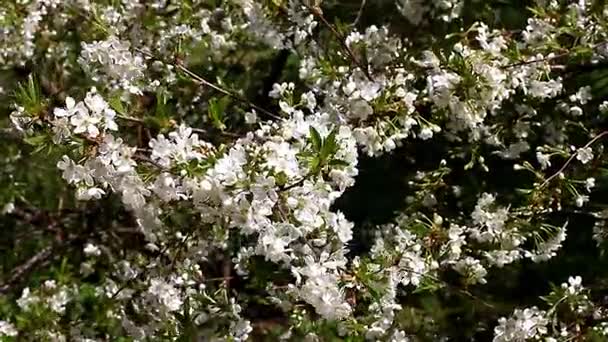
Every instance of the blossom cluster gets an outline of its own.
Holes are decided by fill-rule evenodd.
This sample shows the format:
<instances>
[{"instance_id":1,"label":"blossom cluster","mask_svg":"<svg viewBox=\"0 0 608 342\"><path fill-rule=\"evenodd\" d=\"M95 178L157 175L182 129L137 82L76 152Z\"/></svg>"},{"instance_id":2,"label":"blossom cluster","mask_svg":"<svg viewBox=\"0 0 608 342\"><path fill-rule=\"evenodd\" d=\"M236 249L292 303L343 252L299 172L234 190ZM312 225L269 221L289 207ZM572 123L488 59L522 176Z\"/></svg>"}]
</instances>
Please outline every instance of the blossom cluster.
<instances>
[{"instance_id":1,"label":"blossom cluster","mask_svg":"<svg viewBox=\"0 0 608 342\"><path fill-rule=\"evenodd\" d=\"M589 290L584 287L580 276L569 277L567 282L556 288L545 298L550 307L548 311L540 310L536 307L515 310L510 318L503 317L499 319L499 324L494 330L494 342L509 341L521 341L532 340L559 341L570 336L585 336L589 338L606 338L606 315L605 308L591 301L588 294Z\"/></svg>"},{"instance_id":2,"label":"blossom cluster","mask_svg":"<svg viewBox=\"0 0 608 342\"><path fill-rule=\"evenodd\" d=\"M577 233L560 214L566 209L587 210L602 158L606 102L599 102L591 85L568 83L572 61L585 66L605 63L608 8L582 0L566 4L539 0L519 33L492 27L480 20L464 28L465 0L397 1L393 7L413 26L437 23L460 29L429 39L399 36L389 24L341 28L329 21L318 2L302 0L274 1L268 4L251 0L195 1L191 5L160 1L58 1L23 0L0 14L0 63L66 65L42 75L43 93L35 85L19 88L11 117L15 132L40 150L59 151L54 163L78 201L119 203L131 220L111 225L123 225L140 238L138 246L115 246L113 228L82 239L75 282L60 277L21 289L14 309L19 313L0 321L0 337L61 340L105 340L127 335L134 341L192 339L243 341L263 332L254 312L273 309L284 322L274 327L282 338L316 340L332 337L395 341L451 338L427 311L416 316L421 323L410 324L404 317L418 308L406 299L418 293L456 293L474 298L468 288L483 288L497 271L522 262L543 263L555 257L568 237ZM494 326L494 341L559 340L607 333L605 309L592 301L579 276L571 278L547 297L550 309L519 308ZM366 171L359 166L364 158L395 157L405 151L413 166L403 198L406 205L395 213L389 223L372 225L368 241L356 241L360 228L336 204ZM273 79L267 93L250 96L223 64L265 57L260 51L293 56L293 76ZM492 185L500 173L525 178L516 188ZM598 213L593 235L599 245L606 241L605 213ZM77 34L65 28L84 20L92 26ZM96 316L85 314L92 301L101 308ZM21 38L19 48L10 45Z\"/></svg>"}]
</instances>

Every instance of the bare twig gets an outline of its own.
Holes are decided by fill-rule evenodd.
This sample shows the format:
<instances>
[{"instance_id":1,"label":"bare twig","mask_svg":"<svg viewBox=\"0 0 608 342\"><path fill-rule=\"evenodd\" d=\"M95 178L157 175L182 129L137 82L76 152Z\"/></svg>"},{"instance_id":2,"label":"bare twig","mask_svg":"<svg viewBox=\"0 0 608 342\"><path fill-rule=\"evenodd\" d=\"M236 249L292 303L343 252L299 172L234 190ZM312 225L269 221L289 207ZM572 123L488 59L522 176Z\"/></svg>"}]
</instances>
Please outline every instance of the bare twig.
<instances>
[{"instance_id":1,"label":"bare twig","mask_svg":"<svg viewBox=\"0 0 608 342\"><path fill-rule=\"evenodd\" d=\"M223 261L222 264L222 270L224 281L223 283L226 289L230 289L230 281L233 277L231 275L231 271L232 267L230 258L225 256Z\"/></svg>"},{"instance_id":2,"label":"bare twig","mask_svg":"<svg viewBox=\"0 0 608 342\"><path fill-rule=\"evenodd\" d=\"M64 239L60 236L58 236L53 243L45 247L38 252L23 263L12 270L9 277L0 284L0 293L5 293L11 290L14 285L22 281L22 279L30 273L37 267L51 261L54 257L57 250L68 245L79 238L78 236L71 236ZM49 224L51 225L58 226L59 222Z\"/></svg>"},{"instance_id":3,"label":"bare twig","mask_svg":"<svg viewBox=\"0 0 608 342\"><path fill-rule=\"evenodd\" d=\"M140 124L144 124L144 120L142 119L137 118L133 117L118 113L116 116L118 118L127 121L134 122Z\"/></svg>"},{"instance_id":4,"label":"bare twig","mask_svg":"<svg viewBox=\"0 0 608 342\"><path fill-rule=\"evenodd\" d=\"M145 121L141 119L121 114L118 114L116 117L123 120L136 123L141 125L145 125ZM201 134L208 135L207 136L211 134L209 131L201 128L189 127L191 128L193 132ZM230 137L240 137L240 135L235 133L227 132L223 131L219 133L219 134Z\"/></svg>"},{"instance_id":5,"label":"bare twig","mask_svg":"<svg viewBox=\"0 0 608 342\"><path fill-rule=\"evenodd\" d=\"M344 51L346 52L355 65L359 67L363 72L369 80L373 82L374 80L369 72L368 67L363 64L354 54L350 47L346 44L346 40L328 20L324 16L321 8L315 5L314 7L307 4L303 2L304 6L315 16L329 29L339 42Z\"/></svg>"},{"instance_id":6,"label":"bare twig","mask_svg":"<svg viewBox=\"0 0 608 342\"><path fill-rule=\"evenodd\" d=\"M39 264L48 259L52 254L54 247L52 246L47 246L41 250L25 262L14 269L9 277L0 287L0 293L5 293L9 291L14 283L17 283L21 278L27 274L32 270Z\"/></svg>"},{"instance_id":7,"label":"bare twig","mask_svg":"<svg viewBox=\"0 0 608 342\"><path fill-rule=\"evenodd\" d=\"M518 62L506 65L500 68L507 69L515 67L537 63L546 62L561 58L568 56L571 52L572 51L566 51L566 52L551 56L542 58L525 61ZM598 48L603 45L608 44L608 41L607 41L595 44L592 48L594 50Z\"/></svg>"},{"instance_id":8,"label":"bare twig","mask_svg":"<svg viewBox=\"0 0 608 342\"><path fill-rule=\"evenodd\" d=\"M308 179L314 174L309 173L297 181L289 185L285 185L285 186L279 189L282 191L287 191L296 187L300 186Z\"/></svg>"},{"instance_id":9,"label":"bare twig","mask_svg":"<svg viewBox=\"0 0 608 342\"><path fill-rule=\"evenodd\" d=\"M164 167L148 157L140 154L134 154L132 158L152 165L161 170L163 170L166 168Z\"/></svg>"},{"instance_id":10,"label":"bare twig","mask_svg":"<svg viewBox=\"0 0 608 342\"><path fill-rule=\"evenodd\" d=\"M578 150L574 152L571 155L560 169L555 173L546 179L538 188L542 188L546 185L552 180L556 177L560 175L574 159L577 155L578 154ZM586 148L590 146L598 140L603 137L607 135L608 135L608 131L603 131L588 142L583 148Z\"/></svg>"},{"instance_id":11,"label":"bare twig","mask_svg":"<svg viewBox=\"0 0 608 342\"><path fill-rule=\"evenodd\" d=\"M236 100L246 104L252 108L263 113L268 116L273 118L277 120L282 120L281 117L253 103L247 99L229 91L224 89L219 86L212 83L208 81L199 75L191 71L181 64L174 64L177 68L190 76L196 81L213 89Z\"/></svg>"},{"instance_id":12,"label":"bare twig","mask_svg":"<svg viewBox=\"0 0 608 342\"><path fill-rule=\"evenodd\" d=\"M20 132L14 129L8 128L3 128L1 129L0 130L0 136L4 139L18 140L22 140L23 136L24 135Z\"/></svg>"},{"instance_id":13,"label":"bare twig","mask_svg":"<svg viewBox=\"0 0 608 342\"><path fill-rule=\"evenodd\" d=\"M181 62L168 62L156 57L150 53L141 49L135 49L143 54L149 57L160 61L164 63L172 65L178 69L191 77L196 83L204 85L247 105L252 108L264 114L277 120L282 120L281 117L253 103L249 100L241 96L223 88L209 81L185 67Z\"/></svg>"},{"instance_id":14,"label":"bare twig","mask_svg":"<svg viewBox=\"0 0 608 342\"><path fill-rule=\"evenodd\" d=\"M366 0L361 0L361 4L354 22L352 24L353 27L356 27L358 24L362 16L364 8L366 4Z\"/></svg>"}]
</instances>

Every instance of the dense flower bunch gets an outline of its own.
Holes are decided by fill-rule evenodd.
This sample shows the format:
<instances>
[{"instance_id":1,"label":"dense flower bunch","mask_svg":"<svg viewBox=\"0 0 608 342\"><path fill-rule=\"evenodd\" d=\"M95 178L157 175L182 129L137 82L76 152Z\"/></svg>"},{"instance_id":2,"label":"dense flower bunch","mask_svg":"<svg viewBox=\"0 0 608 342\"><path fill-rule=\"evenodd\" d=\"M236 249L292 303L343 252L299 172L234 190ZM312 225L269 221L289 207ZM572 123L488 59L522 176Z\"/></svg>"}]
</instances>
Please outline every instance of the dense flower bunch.
<instances>
[{"instance_id":1,"label":"dense flower bunch","mask_svg":"<svg viewBox=\"0 0 608 342\"><path fill-rule=\"evenodd\" d=\"M72 237L79 245L77 269L24 285L0 325L0 337L9 340L112 340L121 335L133 341L189 339L239 341L263 337L311 341L336 339L406 341L451 339L450 331L429 311L407 301L418 293L455 295L484 303L470 290L489 286L493 274L514 264L544 264L557 255L567 237L577 234L564 213L571 209L595 216L594 240L601 249L608 235L604 213L589 198L606 163L602 158L608 103L602 100L603 83L577 77L577 68L594 68L608 62L608 7L600 1L537 1L523 11L529 18L518 31L492 24L481 15L495 12L474 1L470 5L483 7L475 21L465 18L467 1L398 1L389 5L401 15L397 22L347 26L335 25L320 1L297 0L162 1L20 0L0 10L0 62L7 68L37 69L37 77L16 89L10 120L15 134L39 151L47 151L78 202L109 202L124 209L123 215L90 235ZM544 298L549 306L491 311L494 327L482 327L497 341L567 341L608 335L608 312L576 276ZM391 157L412 147L412 175L407 177L406 205L393 215L391 222L367 228L368 240L335 204L357 182L362 158ZM244 59L266 59L268 54L284 55L293 76L273 79L270 88L251 94L225 68ZM416 37L398 32L398 25L436 28ZM24 200L12 197L3 203L6 216L17 213ZM130 246L115 242L118 227L137 237ZM486 178L517 177L516 185L499 187ZM266 311L274 313L270 324L256 316Z\"/></svg>"}]
</instances>

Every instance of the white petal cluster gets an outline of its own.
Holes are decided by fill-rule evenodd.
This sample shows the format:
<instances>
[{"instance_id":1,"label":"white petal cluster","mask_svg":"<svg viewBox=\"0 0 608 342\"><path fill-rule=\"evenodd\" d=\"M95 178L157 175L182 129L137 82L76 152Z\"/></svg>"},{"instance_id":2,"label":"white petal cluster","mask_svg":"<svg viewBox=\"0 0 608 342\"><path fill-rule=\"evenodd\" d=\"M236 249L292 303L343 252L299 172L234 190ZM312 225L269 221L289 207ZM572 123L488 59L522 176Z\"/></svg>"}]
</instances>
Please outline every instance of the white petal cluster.
<instances>
[{"instance_id":1,"label":"white petal cluster","mask_svg":"<svg viewBox=\"0 0 608 342\"><path fill-rule=\"evenodd\" d=\"M2 320L0 320L0 336L14 337L18 335L18 332L13 324L9 322Z\"/></svg>"},{"instance_id":2,"label":"white petal cluster","mask_svg":"<svg viewBox=\"0 0 608 342\"><path fill-rule=\"evenodd\" d=\"M428 18L438 18L446 22L452 21L460 16L464 1L460 0L435 0L431 1L417 0L399 0L397 3L401 12L412 25L419 25L425 23Z\"/></svg>"},{"instance_id":3,"label":"white petal cluster","mask_svg":"<svg viewBox=\"0 0 608 342\"><path fill-rule=\"evenodd\" d=\"M292 325L282 338L322 339L319 330L329 326L345 339L359 333L369 340L408 341L416 339L402 319L417 309L401 300L413 291L440 292L454 285L443 280L448 273L464 286L486 284L494 270L525 258L541 263L557 255L567 236L566 226L549 226L549 215L567 205L584 209L597 180L585 172L600 163L599 134L586 126L596 110L605 114L608 104L599 104L595 87L566 84L570 53L596 64L608 58L603 43L608 34L599 12L586 0L568 4L542 0L518 32L492 28L481 22L462 28L464 6L486 4L459 0L400 0L393 4L411 25L426 30L428 24L451 30L448 36L402 38L393 24L365 26L365 0L353 27L326 23L321 2L296 0L264 2L249 0L223 1L214 6L163 1L18 0L14 21L0 8L0 65L46 64L37 71L66 66L42 78L43 91L23 88L10 118L20 137L62 151L57 167L80 201L120 199L126 212L107 229L79 241L80 275L85 277L100 272L103 278L93 292L83 280L84 292L55 279L22 291L15 304L25 313L47 312L56 320L68 320L72 306L79 307L81 296L97 296L110 304L103 319L134 340L172 340L192 327L213 341L250 340L260 324L249 317L259 303L280 309ZM358 177L360 156L402 158L408 194L391 223L358 227L334 205ZM274 54L298 75L280 75L265 99L276 115L248 101L249 88L237 89L218 73L242 51L239 68ZM557 323L557 310L542 311L534 306L499 320L493 341L520 341L545 338L559 329L563 337L574 336L578 325ZM606 317L590 301L580 277L572 277L548 296L583 322ZM504 161L508 172L524 172L535 180L507 195L482 176ZM113 235L122 231L140 237L141 248L114 253ZM68 331L47 330L42 338L87 340L85 327L77 325ZM70 84L81 68L96 86L78 101L65 94L77 94L79 84ZM206 129L215 108L209 98L218 95L230 100L219 125ZM0 321L0 336L16 336L13 317ZM67 29L87 17L98 26L75 33ZM594 237L601 245L608 235L602 221L594 229ZM422 329L438 329L431 317L420 317ZM585 135L594 140L572 146L573 138ZM4 214L16 214L12 198ZM427 340L449 340L433 332ZM562 42L575 35L571 48ZM48 110L58 99L66 104ZM250 80L254 87L267 80ZM157 112L147 110L151 101Z\"/></svg>"},{"instance_id":4,"label":"white petal cluster","mask_svg":"<svg viewBox=\"0 0 608 342\"><path fill-rule=\"evenodd\" d=\"M101 132L108 130L116 131L118 127L115 121L116 113L98 93L93 88L86 96L84 101L76 103L74 99L70 97L66 98L66 108L56 108L53 113L54 115L55 136L55 141L60 142L72 132L76 134L82 134L90 138L97 138ZM68 121L72 129L68 129Z\"/></svg>"},{"instance_id":5,"label":"white petal cluster","mask_svg":"<svg viewBox=\"0 0 608 342\"><path fill-rule=\"evenodd\" d=\"M510 318L499 318L499 325L495 328L493 341L498 342L525 341L529 339L539 338L547 333L547 328L548 320L545 315L546 313L533 306L532 308L520 309L516 309Z\"/></svg>"},{"instance_id":6,"label":"white petal cluster","mask_svg":"<svg viewBox=\"0 0 608 342\"><path fill-rule=\"evenodd\" d=\"M82 43L82 50L78 62L85 71L90 74L93 80L99 82L106 82L114 85L134 94L142 93L139 83L142 79L144 71L146 67L143 57L131 52L129 44L120 40L116 37L111 37L106 40L87 43Z\"/></svg>"}]
</instances>

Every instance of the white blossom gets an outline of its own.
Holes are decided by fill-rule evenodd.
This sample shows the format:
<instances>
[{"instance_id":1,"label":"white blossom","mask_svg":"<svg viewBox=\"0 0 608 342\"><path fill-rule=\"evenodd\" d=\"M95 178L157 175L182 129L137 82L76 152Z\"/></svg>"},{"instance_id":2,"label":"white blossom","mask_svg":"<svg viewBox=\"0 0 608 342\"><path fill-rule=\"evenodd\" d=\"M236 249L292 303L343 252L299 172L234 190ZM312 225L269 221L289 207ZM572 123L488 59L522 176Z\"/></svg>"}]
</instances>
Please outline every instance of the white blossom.
<instances>
[{"instance_id":1,"label":"white blossom","mask_svg":"<svg viewBox=\"0 0 608 342\"><path fill-rule=\"evenodd\" d=\"M577 150L576 158L583 164L586 164L594 158L592 149L589 147L585 147Z\"/></svg>"}]
</instances>

